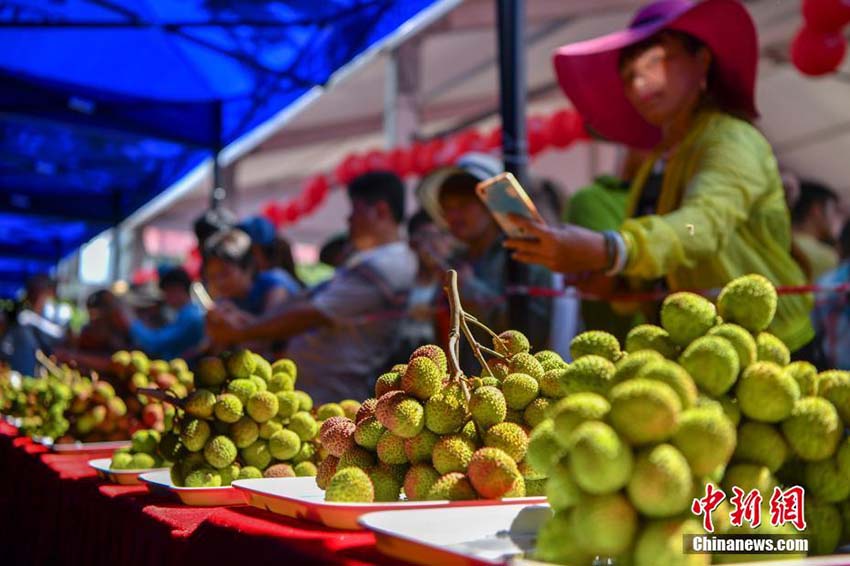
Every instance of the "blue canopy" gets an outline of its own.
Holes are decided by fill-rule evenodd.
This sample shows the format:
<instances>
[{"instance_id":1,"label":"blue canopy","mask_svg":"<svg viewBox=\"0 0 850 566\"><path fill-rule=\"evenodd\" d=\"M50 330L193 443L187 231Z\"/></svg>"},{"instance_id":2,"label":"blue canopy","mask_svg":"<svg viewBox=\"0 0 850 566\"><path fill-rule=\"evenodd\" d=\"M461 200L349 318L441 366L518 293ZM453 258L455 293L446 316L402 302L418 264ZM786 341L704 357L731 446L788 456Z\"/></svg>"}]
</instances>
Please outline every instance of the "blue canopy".
<instances>
[{"instance_id":1,"label":"blue canopy","mask_svg":"<svg viewBox=\"0 0 850 566\"><path fill-rule=\"evenodd\" d=\"M116 224L180 179L210 155L242 139L314 88L325 84L333 73L361 54L387 40L399 28L451 2L430 0L51 0L0 1L0 295L16 289L28 274L41 272L105 228Z\"/></svg>"}]
</instances>

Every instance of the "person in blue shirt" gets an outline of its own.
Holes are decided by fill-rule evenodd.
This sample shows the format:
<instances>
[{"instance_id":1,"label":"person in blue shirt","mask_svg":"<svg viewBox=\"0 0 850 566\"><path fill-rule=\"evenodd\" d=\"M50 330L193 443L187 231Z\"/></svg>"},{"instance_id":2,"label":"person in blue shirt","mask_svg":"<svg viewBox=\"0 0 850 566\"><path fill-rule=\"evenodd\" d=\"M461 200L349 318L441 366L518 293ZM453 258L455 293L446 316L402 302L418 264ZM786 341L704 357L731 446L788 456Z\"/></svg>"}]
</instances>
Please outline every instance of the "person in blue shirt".
<instances>
[{"instance_id":1,"label":"person in blue shirt","mask_svg":"<svg viewBox=\"0 0 850 566\"><path fill-rule=\"evenodd\" d=\"M150 328L138 319L131 321L125 318L132 344L152 357L167 360L185 356L197 350L204 340L205 334L205 316L203 310L191 300L190 291L191 279L183 268L174 268L163 275L159 283L166 306L173 310L175 315L171 322L159 328Z\"/></svg>"},{"instance_id":2,"label":"person in blue shirt","mask_svg":"<svg viewBox=\"0 0 850 566\"><path fill-rule=\"evenodd\" d=\"M249 319L275 311L301 290L282 269L258 270L254 256L251 239L247 233L238 228L214 235L207 243L203 270L212 296L218 304L229 303L229 308L234 308Z\"/></svg>"}]
</instances>

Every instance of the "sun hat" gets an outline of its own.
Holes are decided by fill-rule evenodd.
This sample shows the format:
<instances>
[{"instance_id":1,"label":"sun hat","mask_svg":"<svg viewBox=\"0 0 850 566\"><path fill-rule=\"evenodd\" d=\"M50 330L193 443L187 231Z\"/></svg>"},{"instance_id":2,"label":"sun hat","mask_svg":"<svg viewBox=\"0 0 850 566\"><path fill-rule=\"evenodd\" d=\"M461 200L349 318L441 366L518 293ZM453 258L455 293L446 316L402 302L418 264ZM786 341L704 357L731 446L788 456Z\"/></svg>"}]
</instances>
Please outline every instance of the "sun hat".
<instances>
[{"instance_id":1,"label":"sun hat","mask_svg":"<svg viewBox=\"0 0 850 566\"><path fill-rule=\"evenodd\" d=\"M704 42L713 55L713 89L722 107L739 111L754 118L758 115L755 103L755 83L758 58L758 44L756 28L746 8L737 0L706 0L698 3L688 0L659 0L644 6L637 11L628 28L597 38L560 47L554 54L554 65L559 84L589 127L604 138L638 148L651 148L660 141L660 130L643 119L626 98L618 66L621 50L649 38L662 30L672 30L686 33Z\"/></svg>"},{"instance_id":2,"label":"sun hat","mask_svg":"<svg viewBox=\"0 0 850 566\"><path fill-rule=\"evenodd\" d=\"M478 152L469 152L459 157L453 165L441 167L433 171L422 179L416 190L416 196L422 207L431 217L437 225L443 228L448 227L439 202L440 192L446 180L453 175L460 173L468 173L480 181L488 179L504 172L503 162L490 154Z\"/></svg>"}]
</instances>

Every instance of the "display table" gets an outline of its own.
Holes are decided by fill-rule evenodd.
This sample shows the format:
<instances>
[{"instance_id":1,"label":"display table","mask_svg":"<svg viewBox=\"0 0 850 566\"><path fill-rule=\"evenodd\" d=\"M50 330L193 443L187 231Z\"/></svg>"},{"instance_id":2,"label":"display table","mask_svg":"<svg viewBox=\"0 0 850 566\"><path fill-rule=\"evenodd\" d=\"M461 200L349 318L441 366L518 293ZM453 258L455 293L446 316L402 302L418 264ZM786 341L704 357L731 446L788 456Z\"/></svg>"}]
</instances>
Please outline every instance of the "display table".
<instances>
[{"instance_id":1,"label":"display table","mask_svg":"<svg viewBox=\"0 0 850 566\"><path fill-rule=\"evenodd\" d=\"M88 460L106 456L102 453L55 454L26 438L17 436L15 428L0 423L0 543L3 564L108 564L161 566L195 564L228 564L234 566L258 566L264 564L336 564L353 565L398 563L378 554L372 533L340 531L282 517L248 506L195 508L149 493L145 486L121 486L104 483L88 465Z\"/></svg>"}]
</instances>

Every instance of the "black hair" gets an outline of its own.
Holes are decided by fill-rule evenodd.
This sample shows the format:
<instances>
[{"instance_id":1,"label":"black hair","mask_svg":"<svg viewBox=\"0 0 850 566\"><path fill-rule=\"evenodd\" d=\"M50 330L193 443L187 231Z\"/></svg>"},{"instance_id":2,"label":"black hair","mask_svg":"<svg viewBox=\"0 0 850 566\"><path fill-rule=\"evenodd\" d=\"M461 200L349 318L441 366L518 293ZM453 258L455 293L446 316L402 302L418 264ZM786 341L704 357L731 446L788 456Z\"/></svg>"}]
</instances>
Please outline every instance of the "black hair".
<instances>
[{"instance_id":1,"label":"black hair","mask_svg":"<svg viewBox=\"0 0 850 566\"><path fill-rule=\"evenodd\" d=\"M236 229L230 229L230 230L219 232L211 236L206 242L204 249L204 255L205 261L215 258L227 263L235 265L245 270L252 269L254 265L252 250L252 244L250 236L242 230Z\"/></svg>"},{"instance_id":2,"label":"black hair","mask_svg":"<svg viewBox=\"0 0 850 566\"><path fill-rule=\"evenodd\" d=\"M438 198L441 200L447 196L454 196L475 197L475 188L480 182L478 178L467 172L462 171L449 175L442 183L439 190Z\"/></svg>"},{"instance_id":3,"label":"black hair","mask_svg":"<svg viewBox=\"0 0 850 566\"><path fill-rule=\"evenodd\" d=\"M187 293L189 292L191 284L191 279L186 271L180 267L176 267L166 272L160 279L159 284L159 288L164 291L167 288L173 286L178 286Z\"/></svg>"},{"instance_id":4,"label":"black hair","mask_svg":"<svg viewBox=\"0 0 850 566\"><path fill-rule=\"evenodd\" d=\"M260 246L271 267L277 267L282 269L288 273L295 281L304 286L303 281L298 277L290 243L284 238L280 237L276 237L269 245Z\"/></svg>"},{"instance_id":5,"label":"black hair","mask_svg":"<svg viewBox=\"0 0 850 566\"><path fill-rule=\"evenodd\" d=\"M382 202L387 204L396 222L401 223L404 217L405 205L405 187L400 178L394 173L386 171L376 171L361 175L352 180L348 186L349 199L360 200L372 205Z\"/></svg>"},{"instance_id":6,"label":"black hair","mask_svg":"<svg viewBox=\"0 0 850 566\"><path fill-rule=\"evenodd\" d=\"M838 195L830 188L819 182L811 180L800 180L800 190L798 199L791 211L792 221L795 225L804 221L816 205L824 205L829 202L838 202Z\"/></svg>"},{"instance_id":7,"label":"black hair","mask_svg":"<svg viewBox=\"0 0 850 566\"><path fill-rule=\"evenodd\" d=\"M692 56L697 54L701 48L707 48L706 44L701 40L687 33L675 30L663 30L641 41L622 49L619 54L618 65L620 69L647 50L660 44L667 38L671 37L679 40L683 45L686 51Z\"/></svg>"},{"instance_id":8,"label":"black hair","mask_svg":"<svg viewBox=\"0 0 850 566\"><path fill-rule=\"evenodd\" d=\"M236 216L228 210L223 208L208 209L194 221L193 228L200 247L203 249L207 240L217 233L229 230L236 225Z\"/></svg>"},{"instance_id":9,"label":"black hair","mask_svg":"<svg viewBox=\"0 0 850 566\"><path fill-rule=\"evenodd\" d=\"M414 234L423 227L434 224L434 222L430 215L424 210L421 209L407 220L407 229L408 235L412 236Z\"/></svg>"},{"instance_id":10,"label":"black hair","mask_svg":"<svg viewBox=\"0 0 850 566\"><path fill-rule=\"evenodd\" d=\"M341 263L341 258L346 249L349 244L349 237L345 234L340 234L330 238L320 247L319 258L319 262L335 267Z\"/></svg>"}]
</instances>

